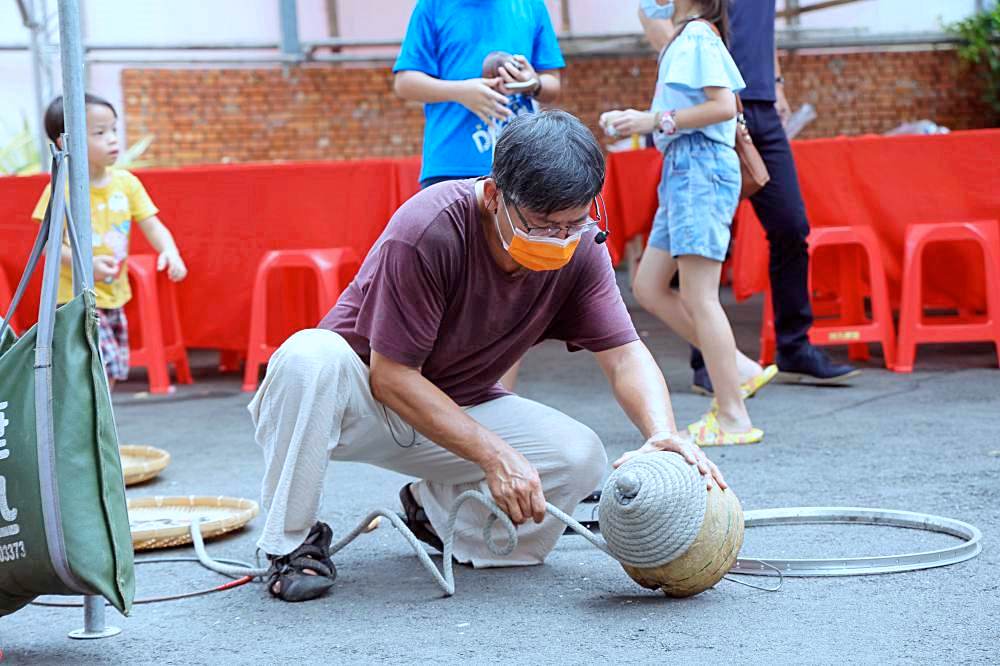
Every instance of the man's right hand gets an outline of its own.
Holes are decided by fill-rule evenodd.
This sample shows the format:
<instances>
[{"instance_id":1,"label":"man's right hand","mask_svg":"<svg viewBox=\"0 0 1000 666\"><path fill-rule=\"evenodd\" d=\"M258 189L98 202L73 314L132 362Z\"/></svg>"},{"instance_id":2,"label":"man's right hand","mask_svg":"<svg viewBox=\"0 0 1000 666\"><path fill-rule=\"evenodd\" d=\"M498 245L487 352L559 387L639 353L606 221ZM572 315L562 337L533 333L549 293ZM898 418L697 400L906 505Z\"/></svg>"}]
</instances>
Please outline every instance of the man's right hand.
<instances>
[{"instance_id":1,"label":"man's right hand","mask_svg":"<svg viewBox=\"0 0 1000 666\"><path fill-rule=\"evenodd\" d=\"M489 122L490 118L507 119L513 114L507 106L508 98L496 90L503 81L498 77L491 79L479 78L468 79L460 82L455 100L477 116L484 122Z\"/></svg>"},{"instance_id":2,"label":"man's right hand","mask_svg":"<svg viewBox=\"0 0 1000 666\"><path fill-rule=\"evenodd\" d=\"M531 519L540 524L545 517L546 505L539 476L533 465L518 451L505 444L499 454L489 463L483 466L488 486L493 498L501 509L510 517L514 524L521 524Z\"/></svg>"},{"instance_id":3,"label":"man's right hand","mask_svg":"<svg viewBox=\"0 0 1000 666\"><path fill-rule=\"evenodd\" d=\"M119 262L109 255L95 255L93 259L94 274L95 282L103 282L109 278L113 278L118 274L120 267Z\"/></svg>"}]
</instances>

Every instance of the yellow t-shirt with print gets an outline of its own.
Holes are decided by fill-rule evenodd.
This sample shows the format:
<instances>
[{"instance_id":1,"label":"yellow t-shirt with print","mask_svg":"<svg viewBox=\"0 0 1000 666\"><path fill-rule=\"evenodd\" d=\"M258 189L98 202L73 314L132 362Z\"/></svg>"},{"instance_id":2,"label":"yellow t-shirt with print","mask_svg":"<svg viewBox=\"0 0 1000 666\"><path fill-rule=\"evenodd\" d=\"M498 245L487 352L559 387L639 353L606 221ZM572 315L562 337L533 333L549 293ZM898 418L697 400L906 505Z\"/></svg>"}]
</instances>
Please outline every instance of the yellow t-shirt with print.
<instances>
[{"instance_id":1,"label":"yellow t-shirt with print","mask_svg":"<svg viewBox=\"0 0 1000 666\"><path fill-rule=\"evenodd\" d=\"M127 260L132 222L142 221L157 214L158 210L137 177L126 170L111 168L109 172L109 182L103 187L90 187L90 201L93 255L111 255L121 263L121 271L110 283L98 282L95 286L97 307L108 309L122 308L131 298L131 291L127 275ZM73 298L71 269L64 264L60 273L58 303L65 303ZM51 185L47 185L31 216L37 220L42 220L49 201Z\"/></svg>"}]
</instances>

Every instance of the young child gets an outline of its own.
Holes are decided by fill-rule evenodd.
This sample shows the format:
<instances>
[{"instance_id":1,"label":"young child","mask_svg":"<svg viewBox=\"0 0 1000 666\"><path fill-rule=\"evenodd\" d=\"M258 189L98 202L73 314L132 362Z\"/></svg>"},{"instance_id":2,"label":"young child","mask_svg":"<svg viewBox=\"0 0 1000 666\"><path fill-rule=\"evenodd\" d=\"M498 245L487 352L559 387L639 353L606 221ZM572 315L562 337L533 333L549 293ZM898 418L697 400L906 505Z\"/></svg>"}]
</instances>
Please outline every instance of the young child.
<instances>
[{"instance_id":1,"label":"young child","mask_svg":"<svg viewBox=\"0 0 1000 666\"><path fill-rule=\"evenodd\" d=\"M743 401L777 374L774 366L766 370L737 350L732 331L718 297L720 276L730 239L730 227L738 202L741 183L740 166L734 147L737 114L735 94L746 86L726 47L728 0L655 0L665 17L672 16L676 31L661 57L651 111L616 110L603 113L599 122L610 135L653 134L657 147L665 153L661 181L658 189L659 203L648 244L635 277L634 292L639 303L703 352L716 397L711 410L688 430L700 446L757 443L764 433L753 426ZM670 288L672 277L679 271L680 295Z\"/></svg>"},{"instance_id":2,"label":"young child","mask_svg":"<svg viewBox=\"0 0 1000 666\"><path fill-rule=\"evenodd\" d=\"M129 366L129 346L124 306L132 298L127 273L127 260L132 222L136 222L158 254L157 270L167 270L170 280L180 281L186 276L187 270L170 232L157 217L158 211L137 177L125 170L113 167L119 153L116 125L118 117L113 104L95 95L85 94L88 148L94 279L99 319L99 344L110 386L127 378ZM48 138L61 148L60 135L64 132L63 101L60 95L49 105L43 117ZM64 243L58 298L60 305L73 298L70 247ZM44 191L32 214L33 219L42 220L50 197L50 184Z\"/></svg>"}]
</instances>

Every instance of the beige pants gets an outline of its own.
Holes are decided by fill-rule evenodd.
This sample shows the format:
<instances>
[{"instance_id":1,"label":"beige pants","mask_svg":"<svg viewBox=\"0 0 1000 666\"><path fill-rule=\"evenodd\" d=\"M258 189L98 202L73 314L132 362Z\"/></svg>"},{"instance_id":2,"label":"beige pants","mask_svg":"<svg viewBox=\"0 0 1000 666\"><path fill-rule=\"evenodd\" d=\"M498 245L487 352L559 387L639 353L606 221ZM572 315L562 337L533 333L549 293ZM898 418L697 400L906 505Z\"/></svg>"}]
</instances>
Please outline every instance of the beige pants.
<instances>
[{"instance_id":1,"label":"beige pants","mask_svg":"<svg viewBox=\"0 0 1000 666\"><path fill-rule=\"evenodd\" d=\"M453 500L467 489L479 489L489 495L481 468L424 438L392 411L375 400L370 392L368 368L340 335L327 330L312 329L296 333L279 348L269 362L266 377L248 408L255 425L255 438L266 458L261 501L268 516L258 546L268 554L287 554L303 542L311 526L318 520L325 472L329 460L364 462L421 479L413 489L438 535L443 532ZM538 470L546 500L568 513L598 485L608 462L602 442L590 428L547 406L516 396L507 396L465 409L466 413L523 454ZM490 553L482 539L482 527L489 513L479 503L469 502L462 507L455 527L454 554L458 561L479 567L539 564L554 547L565 526L549 515L540 526L531 521L518 527L518 547L505 558Z\"/></svg>"}]
</instances>

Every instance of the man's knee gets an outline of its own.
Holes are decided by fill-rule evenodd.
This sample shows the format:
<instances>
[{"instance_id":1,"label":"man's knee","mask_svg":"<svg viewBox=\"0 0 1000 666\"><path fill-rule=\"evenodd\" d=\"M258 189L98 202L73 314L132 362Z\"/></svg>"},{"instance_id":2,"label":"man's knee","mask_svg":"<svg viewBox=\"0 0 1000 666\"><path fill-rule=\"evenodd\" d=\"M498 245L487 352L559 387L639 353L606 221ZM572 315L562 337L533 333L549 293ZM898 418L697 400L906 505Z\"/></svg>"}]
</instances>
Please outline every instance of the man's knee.
<instances>
[{"instance_id":1,"label":"man's knee","mask_svg":"<svg viewBox=\"0 0 1000 666\"><path fill-rule=\"evenodd\" d=\"M573 420L570 424L558 429L557 438L554 443L559 447L559 463L570 483L579 487L584 495L592 491L603 478L608 462L605 448L598 435L589 427Z\"/></svg>"},{"instance_id":2,"label":"man's knee","mask_svg":"<svg viewBox=\"0 0 1000 666\"><path fill-rule=\"evenodd\" d=\"M316 381L328 381L346 363L350 361L354 352L348 344L340 335L324 329L307 329L294 333L276 351L269 362L267 372L269 376L279 375L285 380Z\"/></svg>"}]
</instances>

